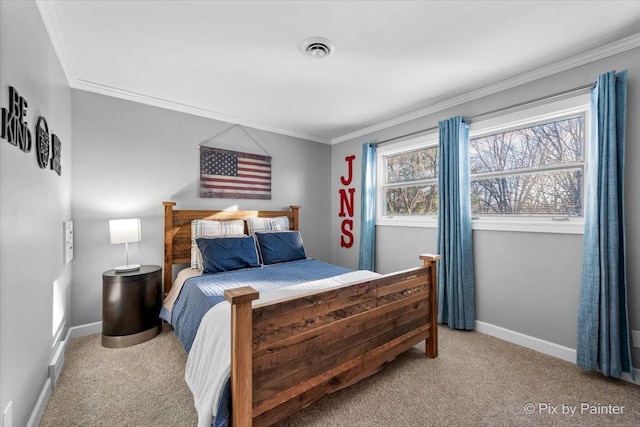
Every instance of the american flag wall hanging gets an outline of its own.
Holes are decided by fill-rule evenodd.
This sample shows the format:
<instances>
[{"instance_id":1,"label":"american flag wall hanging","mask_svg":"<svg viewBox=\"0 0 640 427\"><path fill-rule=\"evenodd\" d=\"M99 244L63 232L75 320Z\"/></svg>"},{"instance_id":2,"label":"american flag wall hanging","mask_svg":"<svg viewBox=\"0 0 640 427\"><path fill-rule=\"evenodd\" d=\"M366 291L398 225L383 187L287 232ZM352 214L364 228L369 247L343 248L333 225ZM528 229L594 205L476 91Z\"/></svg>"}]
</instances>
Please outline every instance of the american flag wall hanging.
<instances>
[{"instance_id":1,"label":"american flag wall hanging","mask_svg":"<svg viewBox=\"0 0 640 427\"><path fill-rule=\"evenodd\" d=\"M271 199L271 157L260 155L226 150L200 146L200 169L201 173L200 188L200 197L214 198Z\"/></svg>"}]
</instances>

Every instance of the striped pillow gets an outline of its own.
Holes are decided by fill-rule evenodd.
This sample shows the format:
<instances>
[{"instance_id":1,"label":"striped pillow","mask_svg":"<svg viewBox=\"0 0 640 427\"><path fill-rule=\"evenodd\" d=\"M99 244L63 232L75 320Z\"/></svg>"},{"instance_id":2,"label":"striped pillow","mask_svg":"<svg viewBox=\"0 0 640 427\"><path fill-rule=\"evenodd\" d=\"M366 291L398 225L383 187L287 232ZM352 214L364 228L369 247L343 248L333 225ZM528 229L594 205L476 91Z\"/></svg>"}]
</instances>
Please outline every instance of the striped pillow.
<instances>
[{"instance_id":1,"label":"striped pillow","mask_svg":"<svg viewBox=\"0 0 640 427\"><path fill-rule=\"evenodd\" d=\"M287 231L290 229L289 224L289 218L286 216L280 216L282 217L266 218L247 218L247 228L250 235L257 231Z\"/></svg>"},{"instance_id":2,"label":"striped pillow","mask_svg":"<svg viewBox=\"0 0 640 427\"><path fill-rule=\"evenodd\" d=\"M232 237L244 236L244 220L217 221L211 220L193 220L191 223L191 268L202 270L202 265L200 252L196 240L198 238L227 237Z\"/></svg>"}]
</instances>

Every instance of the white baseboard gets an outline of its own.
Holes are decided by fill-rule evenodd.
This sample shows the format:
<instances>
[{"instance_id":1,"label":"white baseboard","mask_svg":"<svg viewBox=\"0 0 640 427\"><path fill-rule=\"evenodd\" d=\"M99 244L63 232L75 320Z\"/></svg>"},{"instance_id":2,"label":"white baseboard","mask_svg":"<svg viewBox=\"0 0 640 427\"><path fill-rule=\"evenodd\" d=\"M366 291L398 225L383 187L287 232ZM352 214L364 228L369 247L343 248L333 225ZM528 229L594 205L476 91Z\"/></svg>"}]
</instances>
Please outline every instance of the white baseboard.
<instances>
[{"instance_id":1,"label":"white baseboard","mask_svg":"<svg viewBox=\"0 0 640 427\"><path fill-rule=\"evenodd\" d=\"M49 399L52 393L52 383L50 378L47 378L30 418L27 423L27 427L36 427L39 425Z\"/></svg>"},{"instance_id":2,"label":"white baseboard","mask_svg":"<svg viewBox=\"0 0 640 427\"><path fill-rule=\"evenodd\" d=\"M476 321L476 331L488 335L540 352L575 364L576 360L576 350L517 332L501 327L484 322ZM52 392L52 383L49 377L45 384L27 425L27 427L34 427L39 424L47 404ZM62 351L66 352L69 343L71 339L101 333L102 329L102 322L95 322L93 323L71 327L66 334ZM626 373L622 374L621 379L640 386L640 369L634 369L636 380L632 380L630 375Z\"/></svg>"},{"instance_id":3,"label":"white baseboard","mask_svg":"<svg viewBox=\"0 0 640 427\"><path fill-rule=\"evenodd\" d=\"M61 341L57 346L51 359L49 365L49 371L48 369L49 377L52 382L51 386L54 391L58 379L64 364L65 355L66 343L65 341Z\"/></svg>"},{"instance_id":4,"label":"white baseboard","mask_svg":"<svg viewBox=\"0 0 640 427\"><path fill-rule=\"evenodd\" d=\"M102 321L88 324L82 325L69 328L65 337L59 344L54 342L51 359L52 360L56 359L56 353L66 353L68 345L72 339L94 334L102 332ZM34 408L27 424L27 427L37 427L39 424L43 415L49 399L53 391L53 384L51 376L46 381ZM55 340L57 341L62 335L61 330Z\"/></svg>"},{"instance_id":5,"label":"white baseboard","mask_svg":"<svg viewBox=\"0 0 640 427\"><path fill-rule=\"evenodd\" d=\"M66 322L63 322L58 329L58 330L53 341L53 348L56 348L61 339L62 334L64 331L66 327Z\"/></svg>"},{"instance_id":6,"label":"white baseboard","mask_svg":"<svg viewBox=\"0 0 640 427\"><path fill-rule=\"evenodd\" d=\"M480 321L476 321L476 331L534 350L572 363L576 364L576 350L530 336L504 328Z\"/></svg>"},{"instance_id":7,"label":"white baseboard","mask_svg":"<svg viewBox=\"0 0 640 427\"><path fill-rule=\"evenodd\" d=\"M102 321L76 326L70 328L69 330L68 337L73 338L77 338L102 332Z\"/></svg>"},{"instance_id":8,"label":"white baseboard","mask_svg":"<svg viewBox=\"0 0 640 427\"><path fill-rule=\"evenodd\" d=\"M577 353L575 349L563 346L533 337L498 326L476 320L476 331L488 335L537 351L541 353L561 359L574 364L576 363ZM640 386L640 369L633 368L637 380L634 381L628 373L622 373L621 379Z\"/></svg>"}]
</instances>

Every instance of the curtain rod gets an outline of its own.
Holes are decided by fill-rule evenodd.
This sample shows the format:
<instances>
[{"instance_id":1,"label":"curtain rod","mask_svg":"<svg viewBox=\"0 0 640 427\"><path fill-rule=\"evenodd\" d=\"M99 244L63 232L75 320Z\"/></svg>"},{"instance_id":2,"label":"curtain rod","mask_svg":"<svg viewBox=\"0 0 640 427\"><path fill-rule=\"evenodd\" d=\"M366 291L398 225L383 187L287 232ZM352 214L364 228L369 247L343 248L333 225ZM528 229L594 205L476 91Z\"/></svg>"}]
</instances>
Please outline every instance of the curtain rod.
<instances>
[{"instance_id":1,"label":"curtain rod","mask_svg":"<svg viewBox=\"0 0 640 427\"><path fill-rule=\"evenodd\" d=\"M530 100L514 104L472 116L470 116L470 119L476 119L480 117L486 116L537 102L550 99L591 88L595 87L595 83L592 83L548 95ZM370 144L376 146L408 137L431 131L438 130L438 126L434 126L423 129L402 135Z\"/></svg>"}]
</instances>

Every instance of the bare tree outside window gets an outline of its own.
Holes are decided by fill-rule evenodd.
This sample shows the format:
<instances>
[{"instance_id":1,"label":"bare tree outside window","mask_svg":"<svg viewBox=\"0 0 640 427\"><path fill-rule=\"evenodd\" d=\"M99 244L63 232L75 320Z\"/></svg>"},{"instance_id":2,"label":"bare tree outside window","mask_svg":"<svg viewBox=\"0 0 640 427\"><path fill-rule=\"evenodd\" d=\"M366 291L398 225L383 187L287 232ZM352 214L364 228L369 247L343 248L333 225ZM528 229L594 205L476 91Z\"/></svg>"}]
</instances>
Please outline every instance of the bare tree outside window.
<instances>
[{"instance_id":1,"label":"bare tree outside window","mask_svg":"<svg viewBox=\"0 0 640 427\"><path fill-rule=\"evenodd\" d=\"M530 215L581 216L583 212L582 197L583 189L584 139L584 116L570 118L476 138L470 140L471 194L472 213L476 215Z\"/></svg>"},{"instance_id":2,"label":"bare tree outside window","mask_svg":"<svg viewBox=\"0 0 640 427\"><path fill-rule=\"evenodd\" d=\"M430 147L403 153L386 157L385 190L385 215L432 215L437 214L438 205L437 168L437 161L438 151L437 147Z\"/></svg>"},{"instance_id":3,"label":"bare tree outside window","mask_svg":"<svg viewBox=\"0 0 640 427\"><path fill-rule=\"evenodd\" d=\"M551 216L574 217L583 216L583 194L585 119L584 114L474 138L470 142L471 204L473 215L496 216ZM438 215L438 146L428 147L383 157L384 176L381 184L384 198L382 214L388 216L405 216Z\"/></svg>"}]
</instances>

